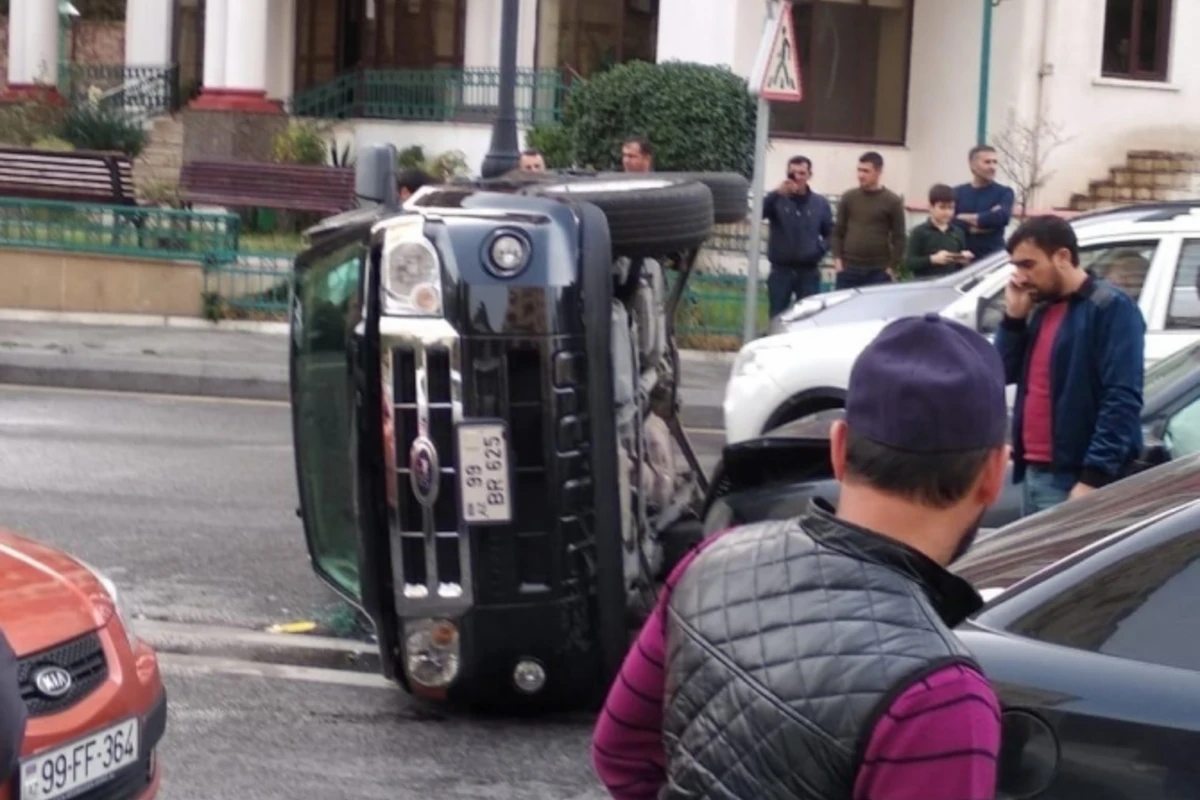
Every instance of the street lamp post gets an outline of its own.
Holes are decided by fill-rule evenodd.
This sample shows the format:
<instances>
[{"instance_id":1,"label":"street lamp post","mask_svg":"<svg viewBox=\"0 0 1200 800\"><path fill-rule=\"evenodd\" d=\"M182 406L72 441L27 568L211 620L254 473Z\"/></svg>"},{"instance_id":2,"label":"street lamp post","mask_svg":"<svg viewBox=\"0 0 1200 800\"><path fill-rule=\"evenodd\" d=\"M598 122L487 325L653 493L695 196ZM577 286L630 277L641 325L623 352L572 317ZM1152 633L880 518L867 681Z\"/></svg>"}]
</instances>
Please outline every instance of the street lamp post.
<instances>
[{"instance_id":1,"label":"street lamp post","mask_svg":"<svg viewBox=\"0 0 1200 800\"><path fill-rule=\"evenodd\" d=\"M520 159L515 105L517 50L517 41L519 33L519 0L503 0L502 9L498 112L493 127L490 149L484 160L481 170L482 177L487 178L497 177L517 167Z\"/></svg>"}]
</instances>

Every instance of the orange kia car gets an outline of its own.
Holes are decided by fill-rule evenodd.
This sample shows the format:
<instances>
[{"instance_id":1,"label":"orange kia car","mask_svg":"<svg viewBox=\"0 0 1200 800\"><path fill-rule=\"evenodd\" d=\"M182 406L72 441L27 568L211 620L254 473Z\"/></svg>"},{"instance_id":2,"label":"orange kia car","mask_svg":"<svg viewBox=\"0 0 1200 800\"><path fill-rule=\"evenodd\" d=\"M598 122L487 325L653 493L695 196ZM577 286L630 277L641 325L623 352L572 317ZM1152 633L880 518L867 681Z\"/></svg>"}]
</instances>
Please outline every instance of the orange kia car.
<instances>
[{"instance_id":1,"label":"orange kia car","mask_svg":"<svg viewBox=\"0 0 1200 800\"><path fill-rule=\"evenodd\" d=\"M18 658L21 695L29 714L19 768L7 784L0 787L0 800L141 800L156 797L161 778L155 751L166 729L166 696L154 651L132 634L115 585L101 573L62 552L0 530L0 626Z\"/></svg>"}]
</instances>

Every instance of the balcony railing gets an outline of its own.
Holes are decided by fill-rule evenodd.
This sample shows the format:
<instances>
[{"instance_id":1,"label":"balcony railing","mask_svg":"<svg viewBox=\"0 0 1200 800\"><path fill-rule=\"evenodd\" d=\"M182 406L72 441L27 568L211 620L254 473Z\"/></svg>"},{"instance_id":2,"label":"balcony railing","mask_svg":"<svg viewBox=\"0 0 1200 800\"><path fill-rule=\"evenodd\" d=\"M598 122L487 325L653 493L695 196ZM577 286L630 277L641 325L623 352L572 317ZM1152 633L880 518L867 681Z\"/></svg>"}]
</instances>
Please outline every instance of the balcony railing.
<instances>
[{"instance_id":1,"label":"balcony railing","mask_svg":"<svg viewBox=\"0 0 1200 800\"><path fill-rule=\"evenodd\" d=\"M147 118L175 111L179 108L178 65L154 66L140 66L80 64L69 64L67 68L66 92L72 104L94 101L106 107L122 110L134 117Z\"/></svg>"},{"instance_id":2,"label":"balcony railing","mask_svg":"<svg viewBox=\"0 0 1200 800\"><path fill-rule=\"evenodd\" d=\"M482 68L388 69L361 68L341 75L329 82L297 92L288 103L288 112L297 116L330 119L364 118L406 121L453 122L490 122L496 114L499 97L499 70ZM559 71L524 69L517 72L516 106L519 120L527 125L558 121L568 87Z\"/></svg>"}]
</instances>

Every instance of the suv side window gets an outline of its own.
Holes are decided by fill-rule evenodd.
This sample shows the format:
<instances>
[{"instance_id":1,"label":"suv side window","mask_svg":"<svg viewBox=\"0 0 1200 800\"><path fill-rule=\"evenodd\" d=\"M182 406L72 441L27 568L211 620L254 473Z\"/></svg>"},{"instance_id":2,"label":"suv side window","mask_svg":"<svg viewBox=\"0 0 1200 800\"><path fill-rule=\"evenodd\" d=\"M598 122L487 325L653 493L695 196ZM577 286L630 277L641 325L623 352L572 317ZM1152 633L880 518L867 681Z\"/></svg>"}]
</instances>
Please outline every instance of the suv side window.
<instances>
[{"instance_id":1,"label":"suv side window","mask_svg":"<svg viewBox=\"0 0 1200 800\"><path fill-rule=\"evenodd\" d=\"M1183 242L1171 295L1165 327L1169 329L1200 329L1200 240L1188 240Z\"/></svg>"},{"instance_id":2,"label":"suv side window","mask_svg":"<svg viewBox=\"0 0 1200 800\"><path fill-rule=\"evenodd\" d=\"M1135 554L1104 569L1013 622L1008 629L1018 635L1066 647L1165 666L1200 671L1200 607L1193 601L1200 593L1200 531L1191 531L1150 549Z\"/></svg>"},{"instance_id":3,"label":"suv side window","mask_svg":"<svg viewBox=\"0 0 1200 800\"><path fill-rule=\"evenodd\" d=\"M1109 243L1080 249L1080 266L1095 272L1099 277L1112 283L1138 301L1158 245L1157 239L1152 241ZM979 332L984 335L994 334L1003 318L1004 308L1004 286L987 298L985 310L979 320Z\"/></svg>"}]
</instances>

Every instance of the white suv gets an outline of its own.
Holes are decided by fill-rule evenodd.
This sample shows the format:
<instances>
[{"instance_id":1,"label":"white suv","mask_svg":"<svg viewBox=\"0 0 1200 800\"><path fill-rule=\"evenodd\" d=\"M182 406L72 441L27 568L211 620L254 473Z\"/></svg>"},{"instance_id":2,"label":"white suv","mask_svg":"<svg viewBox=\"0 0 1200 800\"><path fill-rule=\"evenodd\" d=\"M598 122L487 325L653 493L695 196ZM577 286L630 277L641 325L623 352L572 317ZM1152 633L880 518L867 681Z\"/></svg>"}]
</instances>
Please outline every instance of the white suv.
<instances>
[{"instance_id":1,"label":"white suv","mask_svg":"<svg viewBox=\"0 0 1200 800\"><path fill-rule=\"evenodd\" d=\"M1013 268L1002 253L972 269L959 283L939 281L941 288L929 294L940 306L924 310L911 294L902 302L894 302L888 287L861 293L832 293L833 303L811 299L806 313L788 312L781 316L788 331L751 342L742 348L734 362L723 405L727 441L731 443L753 438L784 423L843 405L850 369L857 355L893 317L933 310L991 336L1002 316L1004 288ZM1200 338L1200 203L1141 206L1082 216L1073 221L1079 237L1081 264L1126 290L1138 303L1147 322L1145 359L1147 366ZM914 285L896 285L892 292L914 292ZM823 324L824 315L841 318L836 324ZM872 307L883 313L869 317Z\"/></svg>"}]
</instances>

